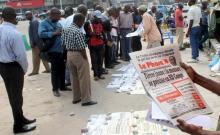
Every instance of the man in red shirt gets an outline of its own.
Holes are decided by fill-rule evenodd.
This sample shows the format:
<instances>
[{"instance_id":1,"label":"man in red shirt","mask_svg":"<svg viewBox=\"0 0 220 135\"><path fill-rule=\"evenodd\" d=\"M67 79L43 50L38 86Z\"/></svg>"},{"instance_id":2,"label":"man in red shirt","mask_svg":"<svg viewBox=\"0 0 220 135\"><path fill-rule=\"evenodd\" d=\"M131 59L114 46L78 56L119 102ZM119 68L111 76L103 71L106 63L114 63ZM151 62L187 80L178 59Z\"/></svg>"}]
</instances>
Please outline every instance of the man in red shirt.
<instances>
[{"instance_id":1,"label":"man in red shirt","mask_svg":"<svg viewBox=\"0 0 220 135\"><path fill-rule=\"evenodd\" d=\"M176 10L175 11L175 20L176 30L177 40L179 47L180 50L184 50L185 48L183 47L184 31L184 25L182 13L183 6L182 4L178 4L178 6Z\"/></svg>"},{"instance_id":2,"label":"man in red shirt","mask_svg":"<svg viewBox=\"0 0 220 135\"><path fill-rule=\"evenodd\" d=\"M96 81L100 79L105 79L102 75L102 68L104 48L104 35L103 24L101 18L102 20L102 14L99 10L95 10L97 11L94 11L94 19L90 20L89 21L85 23L84 28L86 32L86 37L88 41L87 41L90 51L91 60L92 68L94 72L94 80Z\"/></svg>"}]
</instances>

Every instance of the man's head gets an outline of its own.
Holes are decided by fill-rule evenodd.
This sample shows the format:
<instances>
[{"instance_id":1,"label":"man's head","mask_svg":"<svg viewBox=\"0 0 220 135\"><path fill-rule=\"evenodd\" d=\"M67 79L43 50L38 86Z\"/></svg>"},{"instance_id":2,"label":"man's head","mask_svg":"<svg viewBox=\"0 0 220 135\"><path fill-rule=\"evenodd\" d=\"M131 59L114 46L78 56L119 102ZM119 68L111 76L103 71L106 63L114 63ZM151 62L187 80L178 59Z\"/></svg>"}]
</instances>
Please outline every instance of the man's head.
<instances>
[{"instance_id":1,"label":"man's head","mask_svg":"<svg viewBox=\"0 0 220 135\"><path fill-rule=\"evenodd\" d=\"M93 12L95 13L93 13L95 21L101 21L101 20L103 17L101 11L97 10L95 11Z\"/></svg>"},{"instance_id":2,"label":"man's head","mask_svg":"<svg viewBox=\"0 0 220 135\"><path fill-rule=\"evenodd\" d=\"M30 11L26 11L25 14L27 20L32 20L33 16L32 12Z\"/></svg>"},{"instance_id":3,"label":"man's head","mask_svg":"<svg viewBox=\"0 0 220 135\"><path fill-rule=\"evenodd\" d=\"M128 13L130 10L130 5L125 5L124 10L125 13Z\"/></svg>"},{"instance_id":4,"label":"man's head","mask_svg":"<svg viewBox=\"0 0 220 135\"><path fill-rule=\"evenodd\" d=\"M3 9L2 14L2 19L3 17L4 21L9 22L15 24L17 24L16 15L16 13L14 9L10 7L7 7Z\"/></svg>"},{"instance_id":5,"label":"man's head","mask_svg":"<svg viewBox=\"0 0 220 135\"><path fill-rule=\"evenodd\" d=\"M195 5L197 0L189 0L188 3L189 6Z\"/></svg>"},{"instance_id":6,"label":"man's head","mask_svg":"<svg viewBox=\"0 0 220 135\"><path fill-rule=\"evenodd\" d=\"M75 23L80 29L82 27L85 21L85 16L84 15L80 13L76 13L74 16L73 23Z\"/></svg>"},{"instance_id":7,"label":"man's head","mask_svg":"<svg viewBox=\"0 0 220 135\"><path fill-rule=\"evenodd\" d=\"M158 12L157 11L157 10L156 6L152 6L151 8L151 12L154 13Z\"/></svg>"},{"instance_id":8,"label":"man's head","mask_svg":"<svg viewBox=\"0 0 220 135\"><path fill-rule=\"evenodd\" d=\"M71 6L67 6L64 11L65 11L65 16L67 17L73 15L73 11L74 12L72 7Z\"/></svg>"},{"instance_id":9,"label":"man's head","mask_svg":"<svg viewBox=\"0 0 220 135\"><path fill-rule=\"evenodd\" d=\"M138 7L138 11L141 16L147 11L147 7L144 5L142 5Z\"/></svg>"},{"instance_id":10,"label":"man's head","mask_svg":"<svg viewBox=\"0 0 220 135\"><path fill-rule=\"evenodd\" d=\"M59 21L61 17L61 13L59 9L57 8L52 8L49 13L49 16L53 23L54 22L58 22Z\"/></svg>"},{"instance_id":11,"label":"man's head","mask_svg":"<svg viewBox=\"0 0 220 135\"><path fill-rule=\"evenodd\" d=\"M98 10L103 13L104 12L104 8L100 5L96 5L95 10Z\"/></svg>"},{"instance_id":12,"label":"man's head","mask_svg":"<svg viewBox=\"0 0 220 135\"><path fill-rule=\"evenodd\" d=\"M202 2L202 10L206 10L208 6L208 2L207 1L203 1L205 2Z\"/></svg>"},{"instance_id":13,"label":"man's head","mask_svg":"<svg viewBox=\"0 0 220 135\"><path fill-rule=\"evenodd\" d=\"M183 9L183 5L179 3L178 6L178 7L181 11Z\"/></svg>"},{"instance_id":14,"label":"man's head","mask_svg":"<svg viewBox=\"0 0 220 135\"><path fill-rule=\"evenodd\" d=\"M87 12L88 10L86 6L82 4L80 5L79 5L77 9L77 13L80 13L84 15L85 16L87 16Z\"/></svg>"}]
</instances>

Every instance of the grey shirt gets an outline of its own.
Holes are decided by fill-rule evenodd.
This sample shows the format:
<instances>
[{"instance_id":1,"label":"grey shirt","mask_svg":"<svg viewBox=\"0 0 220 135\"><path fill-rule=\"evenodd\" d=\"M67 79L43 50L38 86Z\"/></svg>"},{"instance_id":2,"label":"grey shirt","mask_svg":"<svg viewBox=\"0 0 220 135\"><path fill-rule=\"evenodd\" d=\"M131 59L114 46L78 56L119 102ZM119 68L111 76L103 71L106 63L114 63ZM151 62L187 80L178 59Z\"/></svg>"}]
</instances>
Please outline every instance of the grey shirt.
<instances>
[{"instance_id":1,"label":"grey shirt","mask_svg":"<svg viewBox=\"0 0 220 135\"><path fill-rule=\"evenodd\" d=\"M120 28L130 28L131 30L133 22L133 18L132 13L128 13L122 12L120 14L119 20L119 24Z\"/></svg>"},{"instance_id":2,"label":"grey shirt","mask_svg":"<svg viewBox=\"0 0 220 135\"><path fill-rule=\"evenodd\" d=\"M22 68L25 74L27 71L28 67L28 63L26 54L25 47L23 42L21 33L16 30L16 26L14 24L6 22L2 22L4 23L0 25L0 62L3 63L18 62Z\"/></svg>"}]
</instances>

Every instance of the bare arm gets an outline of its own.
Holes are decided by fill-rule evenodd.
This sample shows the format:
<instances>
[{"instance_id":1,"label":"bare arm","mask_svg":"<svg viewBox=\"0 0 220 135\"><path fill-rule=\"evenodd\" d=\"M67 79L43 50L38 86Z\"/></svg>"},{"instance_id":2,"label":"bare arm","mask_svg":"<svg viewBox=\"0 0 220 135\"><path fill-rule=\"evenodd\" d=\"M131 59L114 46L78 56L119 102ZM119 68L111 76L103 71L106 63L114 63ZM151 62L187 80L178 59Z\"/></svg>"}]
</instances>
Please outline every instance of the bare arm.
<instances>
[{"instance_id":1,"label":"bare arm","mask_svg":"<svg viewBox=\"0 0 220 135\"><path fill-rule=\"evenodd\" d=\"M216 94L220 96L220 83L207 78L198 74L196 74L195 77L195 81L194 82L203 87Z\"/></svg>"}]
</instances>

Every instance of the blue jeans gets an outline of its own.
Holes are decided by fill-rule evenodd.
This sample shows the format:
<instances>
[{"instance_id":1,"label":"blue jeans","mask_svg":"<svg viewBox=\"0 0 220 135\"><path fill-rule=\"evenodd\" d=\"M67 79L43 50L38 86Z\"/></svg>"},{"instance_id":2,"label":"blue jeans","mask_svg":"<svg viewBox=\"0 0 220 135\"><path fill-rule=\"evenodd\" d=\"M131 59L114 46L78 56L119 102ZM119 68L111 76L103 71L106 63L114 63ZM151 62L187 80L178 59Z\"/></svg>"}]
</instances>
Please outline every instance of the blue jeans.
<instances>
[{"instance_id":1,"label":"blue jeans","mask_svg":"<svg viewBox=\"0 0 220 135\"><path fill-rule=\"evenodd\" d=\"M200 35L201 31L200 26L196 26L198 27L192 27L190 33L189 32L190 39L190 43L192 51L192 58L195 59L198 57L199 57L199 53L200 39Z\"/></svg>"},{"instance_id":2,"label":"blue jeans","mask_svg":"<svg viewBox=\"0 0 220 135\"><path fill-rule=\"evenodd\" d=\"M127 28L129 29L122 28L124 29L120 29L121 39L120 40L121 42L120 43L122 50L122 56L123 60L130 60L129 52L130 53L132 51L131 46L131 38L126 37L127 34L132 32L131 29Z\"/></svg>"}]
</instances>

